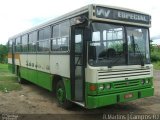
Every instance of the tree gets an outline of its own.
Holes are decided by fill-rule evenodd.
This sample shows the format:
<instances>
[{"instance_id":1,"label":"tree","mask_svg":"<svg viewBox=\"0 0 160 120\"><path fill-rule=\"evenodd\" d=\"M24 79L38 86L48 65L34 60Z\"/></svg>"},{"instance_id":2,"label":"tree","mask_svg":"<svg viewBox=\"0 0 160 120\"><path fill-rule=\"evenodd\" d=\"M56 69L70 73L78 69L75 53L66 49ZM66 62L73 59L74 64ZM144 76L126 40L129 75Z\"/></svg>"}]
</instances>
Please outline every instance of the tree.
<instances>
[{"instance_id":1,"label":"tree","mask_svg":"<svg viewBox=\"0 0 160 120\"><path fill-rule=\"evenodd\" d=\"M0 45L0 63L7 63L7 59L8 49L7 45Z\"/></svg>"}]
</instances>

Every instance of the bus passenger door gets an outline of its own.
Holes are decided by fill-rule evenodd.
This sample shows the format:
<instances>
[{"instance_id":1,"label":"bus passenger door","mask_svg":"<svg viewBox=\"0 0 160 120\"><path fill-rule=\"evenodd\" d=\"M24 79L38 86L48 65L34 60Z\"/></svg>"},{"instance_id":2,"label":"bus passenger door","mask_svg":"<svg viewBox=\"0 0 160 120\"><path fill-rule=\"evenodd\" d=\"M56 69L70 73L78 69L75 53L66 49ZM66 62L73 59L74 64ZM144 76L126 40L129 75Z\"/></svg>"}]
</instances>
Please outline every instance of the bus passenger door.
<instances>
[{"instance_id":1,"label":"bus passenger door","mask_svg":"<svg viewBox=\"0 0 160 120\"><path fill-rule=\"evenodd\" d=\"M84 73L84 50L83 33L83 28L81 27L77 27L73 26L71 30L71 44L70 59L70 63L71 69L70 73L71 77L71 96L73 101L79 102L83 103L84 99L84 77L85 79L84 75L85 71Z\"/></svg>"}]
</instances>

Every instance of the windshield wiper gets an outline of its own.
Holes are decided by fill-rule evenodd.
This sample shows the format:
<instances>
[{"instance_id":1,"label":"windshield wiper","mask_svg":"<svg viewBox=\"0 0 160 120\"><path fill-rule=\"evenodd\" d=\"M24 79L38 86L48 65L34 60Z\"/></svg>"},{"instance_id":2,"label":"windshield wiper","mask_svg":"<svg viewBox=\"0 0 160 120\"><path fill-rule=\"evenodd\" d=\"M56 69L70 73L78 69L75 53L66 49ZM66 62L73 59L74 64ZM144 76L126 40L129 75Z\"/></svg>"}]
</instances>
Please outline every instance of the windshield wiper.
<instances>
[{"instance_id":1,"label":"windshield wiper","mask_svg":"<svg viewBox=\"0 0 160 120\"><path fill-rule=\"evenodd\" d=\"M125 54L125 52L122 52L122 54L117 55L113 57L112 56L112 61L108 66L108 68L110 68L114 65L119 62L121 62L121 59L124 59L122 58Z\"/></svg>"},{"instance_id":2,"label":"windshield wiper","mask_svg":"<svg viewBox=\"0 0 160 120\"><path fill-rule=\"evenodd\" d=\"M133 35L131 36L133 41L132 45L133 43L133 48L134 54L135 56L136 49L137 47L137 52L139 53L140 57L139 57L141 64L141 66L144 66L143 56L139 48L138 44L135 43L135 40Z\"/></svg>"}]
</instances>

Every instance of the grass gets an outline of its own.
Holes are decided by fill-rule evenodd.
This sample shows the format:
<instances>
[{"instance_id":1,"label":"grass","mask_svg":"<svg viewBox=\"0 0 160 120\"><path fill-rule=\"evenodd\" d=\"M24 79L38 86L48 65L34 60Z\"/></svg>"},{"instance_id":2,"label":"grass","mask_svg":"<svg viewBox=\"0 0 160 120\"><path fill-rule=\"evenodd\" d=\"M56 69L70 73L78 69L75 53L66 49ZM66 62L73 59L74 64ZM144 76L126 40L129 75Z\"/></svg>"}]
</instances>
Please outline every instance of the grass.
<instances>
[{"instance_id":1,"label":"grass","mask_svg":"<svg viewBox=\"0 0 160 120\"><path fill-rule=\"evenodd\" d=\"M151 59L154 69L159 70L160 70L160 50L156 50L158 51L152 51L151 55Z\"/></svg>"},{"instance_id":2,"label":"grass","mask_svg":"<svg viewBox=\"0 0 160 120\"><path fill-rule=\"evenodd\" d=\"M10 73L10 71L8 69L8 65L6 64L0 64L0 91L7 92L14 90L20 90L21 89L21 85L17 82L17 78L14 74Z\"/></svg>"},{"instance_id":3,"label":"grass","mask_svg":"<svg viewBox=\"0 0 160 120\"><path fill-rule=\"evenodd\" d=\"M154 69L159 70L160 70L160 61L152 63L154 67Z\"/></svg>"}]
</instances>

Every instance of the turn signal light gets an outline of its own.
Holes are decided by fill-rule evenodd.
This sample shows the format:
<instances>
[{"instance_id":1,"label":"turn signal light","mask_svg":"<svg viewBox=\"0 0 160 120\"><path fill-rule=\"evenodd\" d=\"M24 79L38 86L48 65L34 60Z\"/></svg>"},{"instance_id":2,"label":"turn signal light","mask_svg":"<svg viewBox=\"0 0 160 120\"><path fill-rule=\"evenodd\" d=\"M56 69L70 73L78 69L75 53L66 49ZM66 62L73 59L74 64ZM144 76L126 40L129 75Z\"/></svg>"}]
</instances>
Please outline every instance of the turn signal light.
<instances>
[{"instance_id":1,"label":"turn signal light","mask_svg":"<svg viewBox=\"0 0 160 120\"><path fill-rule=\"evenodd\" d=\"M96 86L93 84L91 84L90 87L90 91L95 91L96 90Z\"/></svg>"}]
</instances>

